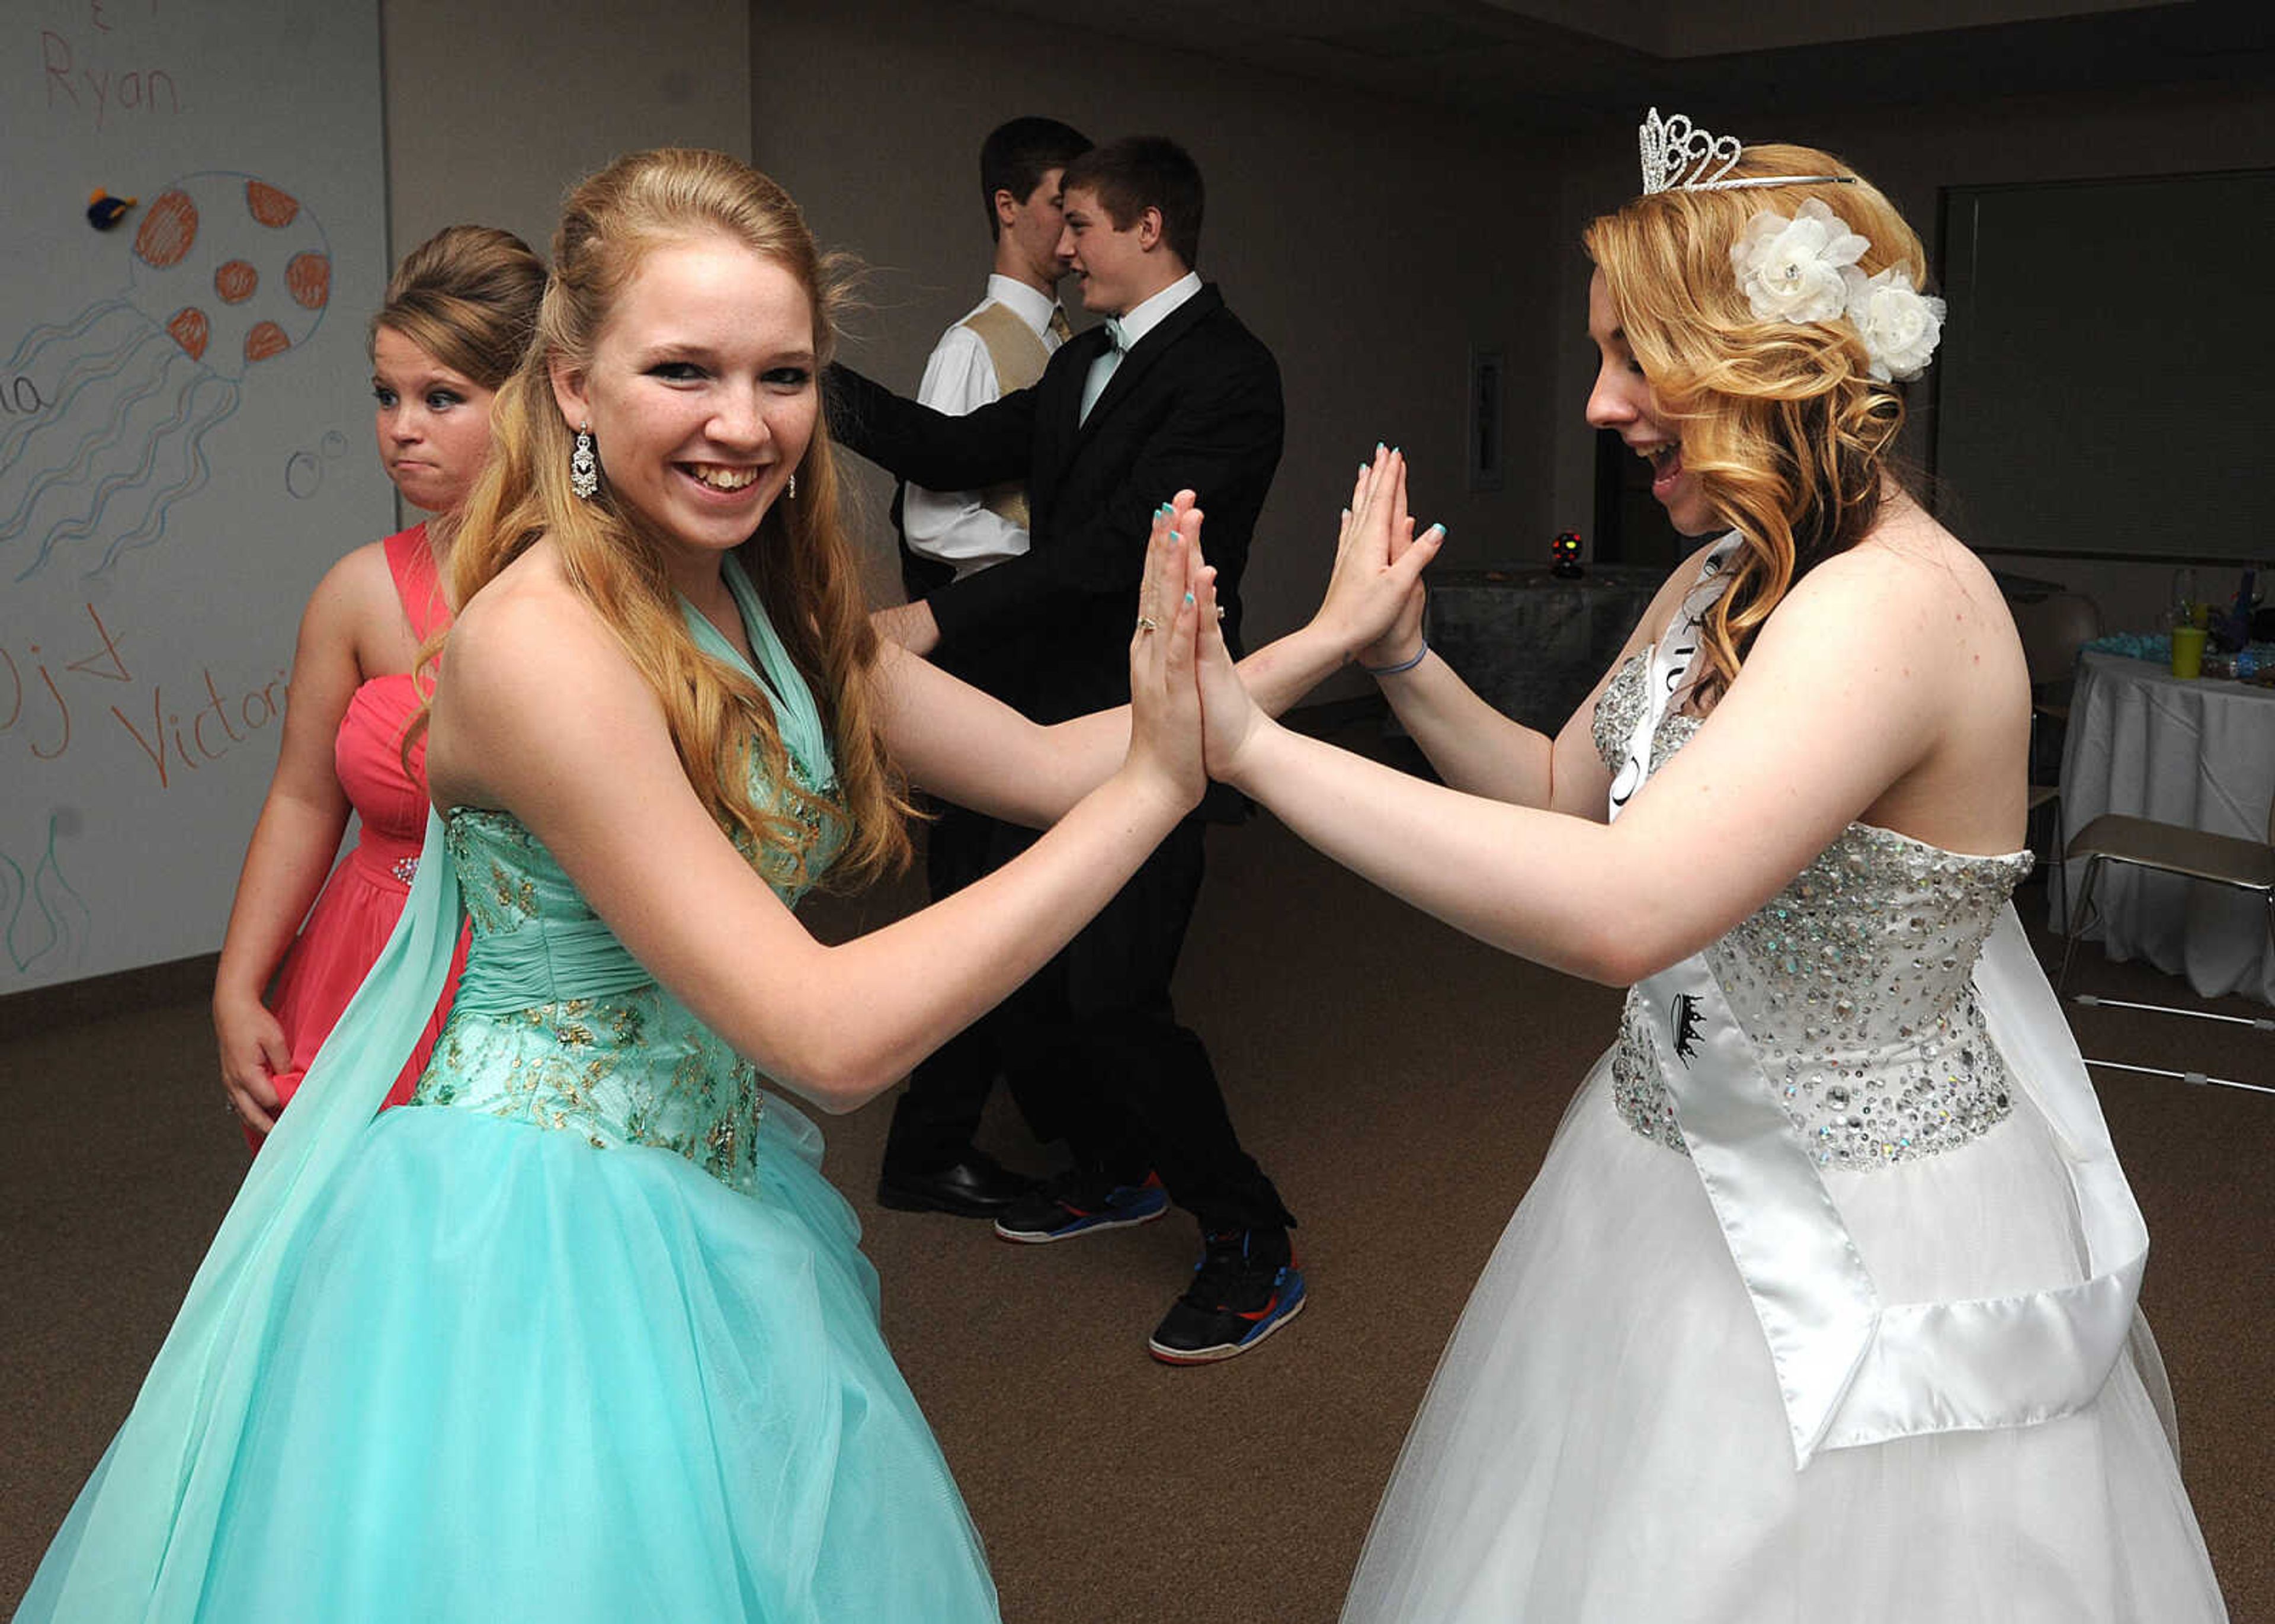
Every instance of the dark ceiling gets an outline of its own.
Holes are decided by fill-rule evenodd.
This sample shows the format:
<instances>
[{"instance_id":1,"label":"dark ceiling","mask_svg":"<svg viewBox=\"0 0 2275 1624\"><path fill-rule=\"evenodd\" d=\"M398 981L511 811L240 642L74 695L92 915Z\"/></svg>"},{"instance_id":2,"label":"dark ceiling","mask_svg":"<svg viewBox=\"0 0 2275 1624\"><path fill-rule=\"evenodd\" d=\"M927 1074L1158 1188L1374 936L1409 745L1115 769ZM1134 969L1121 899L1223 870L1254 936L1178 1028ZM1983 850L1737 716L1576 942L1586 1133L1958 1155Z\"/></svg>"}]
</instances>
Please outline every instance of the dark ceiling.
<instances>
[{"instance_id":1,"label":"dark ceiling","mask_svg":"<svg viewBox=\"0 0 2275 1624\"><path fill-rule=\"evenodd\" d=\"M1521 11L1524 0L1104 0L1082 14L1085 26L1316 80L1391 94L1404 102L1453 109L1488 122L1557 132L1629 125L1641 106L1678 108L1709 125L1825 110L2061 93L2127 94L2154 87L2257 82L2275 92L2275 0L2226 0L2097 10L2067 16L1924 29L1770 49L1663 55ZM992 0L996 8L1063 22L1065 10L1045 0ZM1682 13L1689 38L1712 42L1711 3ZM1910 8L1938 21L1970 15L1971 7L1955 3Z\"/></svg>"}]
</instances>

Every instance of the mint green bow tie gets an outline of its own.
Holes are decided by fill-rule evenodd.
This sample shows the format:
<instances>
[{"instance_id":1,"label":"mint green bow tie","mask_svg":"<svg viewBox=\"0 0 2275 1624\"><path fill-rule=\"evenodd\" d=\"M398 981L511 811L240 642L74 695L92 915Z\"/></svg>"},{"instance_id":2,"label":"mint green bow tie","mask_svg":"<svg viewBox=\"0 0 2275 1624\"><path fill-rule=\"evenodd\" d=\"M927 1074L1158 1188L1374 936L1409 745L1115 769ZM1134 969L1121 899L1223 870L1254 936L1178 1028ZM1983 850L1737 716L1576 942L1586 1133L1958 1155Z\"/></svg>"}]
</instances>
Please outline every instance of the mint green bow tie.
<instances>
[{"instance_id":1,"label":"mint green bow tie","mask_svg":"<svg viewBox=\"0 0 2275 1624\"><path fill-rule=\"evenodd\" d=\"M1127 349L1127 339L1120 318L1107 317L1101 325L1109 341L1109 347L1093 356L1085 377L1080 404L1079 421L1085 421L1103 393Z\"/></svg>"}]
</instances>

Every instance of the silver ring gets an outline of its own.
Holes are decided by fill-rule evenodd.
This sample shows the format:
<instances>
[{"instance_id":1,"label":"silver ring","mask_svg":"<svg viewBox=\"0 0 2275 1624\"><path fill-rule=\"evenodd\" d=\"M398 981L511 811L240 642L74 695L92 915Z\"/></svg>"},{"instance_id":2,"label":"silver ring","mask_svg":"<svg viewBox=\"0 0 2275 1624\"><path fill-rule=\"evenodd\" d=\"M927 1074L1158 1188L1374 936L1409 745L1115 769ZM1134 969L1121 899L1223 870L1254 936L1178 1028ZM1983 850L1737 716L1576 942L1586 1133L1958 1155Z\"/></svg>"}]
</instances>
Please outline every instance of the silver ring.
<instances>
[{"instance_id":1,"label":"silver ring","mask_svg":"<svg viewBox=\"0 0 2275 1624\"><path fill-rule=\"evenodd\" d=\"M1225 607L1221 603L1214 606L1214 614L1217 620L1221 621L1225 615Z\"/></svg>"},{"instance_id":2,"label":"silver ring","mask_svg":"<svg viewBox=\"0 0 2275 1624\"><path fill-rule=\"evenodd\" d=\"M1157 623L1151 616L1140 616L1136 622L1136 629L1139 633L1152 632L1158 629Z\"/></svg>"}]
</instances>

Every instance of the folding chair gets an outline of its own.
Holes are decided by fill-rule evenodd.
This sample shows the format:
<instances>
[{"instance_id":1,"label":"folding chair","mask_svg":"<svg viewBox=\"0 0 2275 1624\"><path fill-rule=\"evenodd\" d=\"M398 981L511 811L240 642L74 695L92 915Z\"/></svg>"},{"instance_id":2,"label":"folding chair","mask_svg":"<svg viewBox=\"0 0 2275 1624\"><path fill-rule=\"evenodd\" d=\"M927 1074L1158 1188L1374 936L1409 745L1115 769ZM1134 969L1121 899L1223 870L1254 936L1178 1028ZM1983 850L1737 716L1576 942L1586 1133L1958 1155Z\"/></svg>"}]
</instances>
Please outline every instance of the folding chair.
<instances>
[{"instance_id":1,"label":"folding chair","mask_svg":"<svg viewBox=\"0 0 2275 1624\"><path fill-rule=\"evenodd\" d=\"M2068 862L2085 861L2078 903L2067 920L2065 952L2055 987L2058 997L2066 988L2078 943L2092 918L2096 889L2107 865L2118 864L2256 893L2265 905L2270 952L2275 954L2275 804L2271 804L2266 839L2257 842L2122 814L2105 814L2090 821L2069 843L2066 855ZM2237 1016L2177 1006L2138 1003L2079 994L2075 1001L2082 1005L2129 1008L2231 1023L2275 1033L2275 1018ZM2274 1094L2275 1086L2209 1076L2202 1073L2088 1059L2088 1065Z\"/></svg>"},{"instance_id":2,"label":"folding chair","mask_svg":"<svg viewBox=\"0 0 2275 1624\"><path fill-rule=\"evenodd\" d=\"M2022 645L2032 692L2030 776L2026 806L2033 821L2042 809L2051 808L2046 868L2056 904L2057 929L2067 934L2070 917L2060 789L2056 778L2060 754L2060 735L2067 725L2078 651L2101 631L2100 612L2091 600L2075 593L2059 593L2043 599L2010 605ZM2041 729L2050 736L2042 744Z\"/></svg>"}]
</instances>

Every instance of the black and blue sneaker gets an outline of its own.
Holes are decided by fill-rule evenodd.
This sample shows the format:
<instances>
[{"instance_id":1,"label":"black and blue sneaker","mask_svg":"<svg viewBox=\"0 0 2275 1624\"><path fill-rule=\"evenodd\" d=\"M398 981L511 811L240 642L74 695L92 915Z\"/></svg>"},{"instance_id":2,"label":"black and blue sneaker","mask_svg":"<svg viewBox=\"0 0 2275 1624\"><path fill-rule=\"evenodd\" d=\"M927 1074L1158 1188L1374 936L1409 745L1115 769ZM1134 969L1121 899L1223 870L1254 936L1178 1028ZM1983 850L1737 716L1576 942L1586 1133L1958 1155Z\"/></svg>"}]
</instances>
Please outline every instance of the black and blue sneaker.
<instances>
[{"instance_id":1,"label":"black and blue sneaker","mask_svg":"<svg viewBox=\"0 0 2275 1624\"><path fill-rule=\"evenodd\" d=\"M1107 1176L1074 1169L1053 1178L1014 1202L996 1220L994 1228L1000 1239L1024 1243L1049 1243L1101 1230L1129 1227L1155 1220L1166 1212L1169 1200L1158 1175L1149 1173L1141 1184L1115 1184Z\"/></svg>"},{"instance_id":2,"label":"black and blue sneaker","mask_svg":"<svg viewBox=\"0 0 2275 1624\"><path fill-rule=\"evenodd\" d=\"M1206 1233L1204 1252L1190 1286L1170 1309L1149 1340L1149 1350L1157 1360L1177 1366L1220 1362L1249 1351L1301 1311L1306 1299L1305 1286L1285 1228Z\"/></svg>"}]
</instances>

